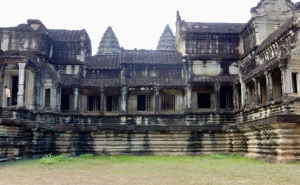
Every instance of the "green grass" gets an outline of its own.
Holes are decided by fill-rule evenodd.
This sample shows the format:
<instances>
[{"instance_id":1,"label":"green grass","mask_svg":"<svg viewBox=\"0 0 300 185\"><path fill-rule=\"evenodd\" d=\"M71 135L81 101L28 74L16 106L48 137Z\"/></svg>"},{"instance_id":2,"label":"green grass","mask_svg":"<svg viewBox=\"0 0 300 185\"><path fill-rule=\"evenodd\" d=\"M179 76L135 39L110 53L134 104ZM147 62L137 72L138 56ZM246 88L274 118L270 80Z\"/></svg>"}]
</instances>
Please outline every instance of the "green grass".
<instances>
[{"instance_id":1,"label":"green grass","mask_svg":"<svg viewBox=\"0 0 300 185\"><path fill-rule=\"evenodd\" d=\"M239 156L231 156L223 154L219 154L198 156L94 156L91 154L86 154L75 157L69 157L65 155L54 156L51 153L38 160L25 160L0 164L0 184L98 184L185 184L269 184L299 184L300 180L300 163L285 163L273 164L260 160Z\"/></svg>"}]
</instances>

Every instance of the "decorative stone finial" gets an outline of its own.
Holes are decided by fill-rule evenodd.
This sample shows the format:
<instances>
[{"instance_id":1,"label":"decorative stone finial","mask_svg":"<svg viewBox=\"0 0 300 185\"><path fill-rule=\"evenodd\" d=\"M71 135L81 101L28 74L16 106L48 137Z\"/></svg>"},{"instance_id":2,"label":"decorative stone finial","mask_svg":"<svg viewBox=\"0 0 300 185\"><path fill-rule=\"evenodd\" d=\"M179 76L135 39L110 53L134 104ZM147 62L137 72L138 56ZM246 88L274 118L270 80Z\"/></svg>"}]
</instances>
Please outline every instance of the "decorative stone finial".
<instances>
[{"instance_id":1,"label":"decorative stone finial","mask_svg":"<svg viewBox=\"0 0 300 185\"><path fill-rule=\"evenodd\" d=\"M172 32L172 31L169 26L170 25L166 25L166 26L162 35L160 38L157 48L157 50L160 50L171 51L175 50L175 37Z\"/></svg>"},{"instance_id":2,"label":"decorative stone finial","mask_svg":"<svg viewBox=\"0 0 300 185\"><path fill-rule=\"evenodd\" d=\"M181 17L179 11L177 9L177 17L176 15L177 21L181 21Z\"/></svg>"},{"instance_id":3,"label":"decorative stone finial","mask_svg":"<svg viewBox=\"0 0 300 185\"><path fill-rule=\"evenodd\" d=\"M102 39L101 40L98 49L97 55L108 55L119 54L120 52L120 46L117 38L111 27L112 26L109 26L103 35Z\"/></svg>"}]
</instances>

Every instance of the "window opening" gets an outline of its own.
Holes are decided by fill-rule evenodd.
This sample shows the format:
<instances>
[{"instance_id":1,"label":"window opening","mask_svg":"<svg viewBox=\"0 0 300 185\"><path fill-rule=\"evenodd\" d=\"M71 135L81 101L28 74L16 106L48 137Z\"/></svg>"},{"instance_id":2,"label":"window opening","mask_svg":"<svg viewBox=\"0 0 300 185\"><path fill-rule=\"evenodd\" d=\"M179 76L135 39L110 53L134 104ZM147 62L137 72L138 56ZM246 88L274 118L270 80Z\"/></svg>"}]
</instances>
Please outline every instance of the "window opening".
<instances>
[{"instance_id":1,"label":"window opening","mask_svg":"<svg viewBox=\"0 0 300 185\"><path fill-rule=\"evenodd\" d=\"M51 93L50 89L45 89L45 107L50 107L50 91Z\"/></svg>"},{"instance_id":2,"label":"window opening","mask_svg":"<svg viewBox=\"0 0 300 185\"><path fill-rule=\"evenodd\" d=\"M297 73L292 73L292 79L293 91L294 93L298 93L297 88Z\"/></svg>"},{"instance_id":3,"label":"window opening","mask_svg":"<svg viewBox=\"0 0 300 185\"><path fill-rule=\"evenodd\" d=\"M233 107L233 96L232 92L221 92L220 95L220 108L227 109L232 109Z\"/></svg>"},{"instance_id":4,"label":"window opening","mask_svg":"<svg viewBox=\"0 0 300 185\"><path fill-rule=\"evenodd\" d=\"M198 93L198 108L210 108L211 106L211 100L210 96L211 97L210 93Z\"/></svg>"},{"instance_id":5,"label":"window opening","mask_svg":"<svg viewBox=\"0 0 300 185\"><path fill-rule=\"evenodd\" d=\"M87 102L88 102L87 107L88 111L90 111L95 112L100 111L100 96L98 95L90 95L92 96L88 96L87 99L88 99Z\"/></svg>"},{"instance_id":6,"label":"window opening","mask_svg":"<svg viewBox=\"0 0 300 185\"><path fill-rule=\"evenodd\" d=\"M260 83L261 89L260 87L261 91L261 103L263 104L267 102L267 95L268 97L267 92L267 86L266 79L262 79Z\"/></svg>"},{"instance_id":7,"label":"window opening","mask_svg":"<svg viewBox=\"0 0 300 185\"><path fill-rule=\"evenodd\" d=\"M117 96L107 96L106 99L106 111L111 112L118 112L119 108L119 97Z\"/></svg>"},{"instance_id":8,"label":"window opening","mask_svg":"<svg viewBox=\"0 0 300 185\"><path fill-rule=\"evenodd\" d=\"M138 95L137 98L137 110L140 111L150 111L151 96L149 95Z\"/></svg>"},{"instance_id":9,"label":"window opening","mask_svg":"<svg viewBox=\"0 0 300 185\"><path fill-rule=\"evenodd\" d=\"M162 102L161 109L164 111L175 111L175 94L163 94L161 97Z\"/></svg>"},{"instance_id":10,"label":"window opening","mask_svg":"<svg viewBox=\"0 0 300 185\"><path fill-rule=\"evenodd\" d=\"M12 83L13 81L12 85L11 94L11 100L15 98L17 98L18 86L18 76L12 76L12 81L13 79Z\"/></svg>"},{"instance_id":11,"label":"window opening","mask_svg":"<svg viewBox=\"0 0 300 185\"><path fill-rule=\"evenodd\" d=\"M70 109L70 105L69 107L70 103L69 99L70 100L69 94L62 94L61 97L61 110L64 111L69 111Z\"/></svg>"}]
</instances>

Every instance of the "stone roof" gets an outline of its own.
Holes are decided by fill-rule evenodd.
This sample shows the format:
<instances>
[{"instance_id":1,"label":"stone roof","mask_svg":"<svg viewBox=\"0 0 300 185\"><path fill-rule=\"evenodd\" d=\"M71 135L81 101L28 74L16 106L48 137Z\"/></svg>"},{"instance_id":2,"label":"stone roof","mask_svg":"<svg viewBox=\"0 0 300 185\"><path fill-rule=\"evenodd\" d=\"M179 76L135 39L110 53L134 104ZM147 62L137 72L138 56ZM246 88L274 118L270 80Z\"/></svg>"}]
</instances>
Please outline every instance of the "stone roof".
<instances>
[{"instance_id":1,"label":"stone roof","mask_svg":"<svg viewBox=\"0 0 300 185\"><path fill-rule=\"evenodd\" d=\"M175 51L166 51L148 50L126 50L123 52L124 60L123 62L127 63L140 64L159 64L168 65L168 64L172 65L177 64L181 64L182 62L182 56L179 52Z\"/></svg>"},{"instance_id":2,"label":"stone roof","mask_svg":"<svg viewBox=\"0 0 300 185\"><path fill-rule=\"evenodd\" d=\"M249 72L247 75L243 76L243 81L246 83L252 80L252 78L255 78L260 76L263 75L265 71L270 71L276 68L279 64L277 59L275 58L274 58L270 60L265 62Z\"/></svg>"},{"instance_id":3,"label":"stone roof","mask_svg":"<svg viewBox=\"0 0 300 185\"><path fill-rule=\"evenodd\" d=\"M81 88L91 88L108 87L120 87L120 79L115 78L113 79L108 79L92 78L83 78L85 79L80 79L80 81L79 83Z\"/></svg>"},{"instance_id":4,"label":"stone roof","mask_svg":"<svg viewBox=\"0 0 300 185\"><path fill-rule=\"evenodd\" d=\"M167 24L162 34L158 43L157 50L161 50L174 51L175 49L175 37L170 28Z\"/></svg>"},{"instance_id":5,"label":"stone roof","mask_svg":"<svg viewBox=\"0 0 300 185\"><path fill-rule=\"evenodd\" d=\"M78 78L74 75L65 74L61 74L60 78L60 82L63 88L64 87L73 87L78 85Z\"/></svg>"},{"instance_id":6,"label":"stone roof","mask_svg":"<svg viewBox=\"0 0 300 185\"><path fill-rule=\"evenodd\" d=\"M86 58L86 68L89 69L119 69L120 67L120 55L98 55L94 56L90 56Z\"/></svg>"},{"instance_id":7,"label":"stone roof","mask_svg":"<svg viewBox=\"0 0 300 185\"><path fill-rule=\"evenodd\" d=\"M97 55L114 54L119 54L120 52L120 46L117 38L111 27L109 26L103 35L103 36L100 42L98 49Z\"/></svg>"},{"instance_id":8,"label":"stone roof","mask_svg":"<svg viewBox=\"0 0 300 185\"><path fill-rule=\"evenodd\" d=\"M140 77L136 78L130 78L126 79L127 81L127 85L130 86L162 86L173 87L184 86L185 84L185 80L182 78L162 78L144 77Z\"/></svg>"},{"instance_id":9,"label":"stone roof","mask_svg":"<svg viewBox=\"0 0 300 185\"><path fill-rule=\"evenodd\" d=\"M48 33L54 42L67 42L77 43L84 42L87 48L89 53L91 53L91 41L88 34L85 29L81 30L74 30L56 29L48 29Z\"/></svg>"},{"instance_id":10,"label":"stone roof","mask_svg":"<svg viewBox=\"0 0 300 185\"><path fill-rule=\"evenodd\" d=\"M192 80L192 82L207 83L222 82L220 83L225 82L233 82L237 77L238 79L238 75L228 75L216 76L203 75L199 76L194 76Z\"/></svg>"},{"instance_id":11,"label":"stone roof","mask_svg":"<svg viewBox=\"0 0 300 185\"><path fill-rule=\"evenodd\" d=\"M184 24L186 28L186 30L185 31L182 27L183 31L190 33L240 33L241 30L244 25L245 27L245 24L243 23L213 23L195 22L187 22Z\"/></svg>"}]
</instances>

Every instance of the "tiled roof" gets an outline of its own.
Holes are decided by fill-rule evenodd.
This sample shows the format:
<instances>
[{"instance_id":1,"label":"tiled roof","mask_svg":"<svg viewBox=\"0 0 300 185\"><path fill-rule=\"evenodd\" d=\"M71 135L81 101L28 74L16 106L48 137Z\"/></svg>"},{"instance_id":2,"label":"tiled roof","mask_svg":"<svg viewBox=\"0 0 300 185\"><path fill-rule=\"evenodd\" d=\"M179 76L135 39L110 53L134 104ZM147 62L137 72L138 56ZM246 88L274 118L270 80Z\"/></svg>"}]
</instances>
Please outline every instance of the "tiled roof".
<instances>
[{"instance_id":1,"label":"tiled roof","mask_svg":"<svg viewBox=\"0 0 300 185\"><path fill-rule=\"evenodd\" d=\"M54 42L73 42L77 43L83 41L82 35L83 36L85 37L84 41L87 47L89 53L91 53L91 42L88 34L85 29L81 30L74 30L56 29L48 29L48 33L51 38L52 38Z\"/></svg>"},{"instance_id":2,"label":"tiled roof","mask_svg":"<svg viewBox=\"0 0 300 185\"><path fill-rule=\"evenodd\" d=\"M86 65L87 69L119 69L120 67L120 62L119 55L97 55L95 56L91 56L86 58Z\"/></svg>"},{"instance_id":3,"label":"tiled roof","mask_svg":"<svg viewBox=\"0 0 300 185\"><path fill-rule=\"evenodd\" d=\"M262 51L268 46L274 42L279 38L280 38L280 36L290 28L293 26L295 20L294 16L292 17L285 22L281 27L276 30L265 39L258 48L257 51L259 54Z\"/></svg>"},{"instance_id":4,"label":"tiled roof","mask_svg":"<svg viewBox=\"0 0 300 185\"><path fill-rule=\"evenodd\" d=\"M74 75L69 75L63 74L65 75L61 75L60 78L60 83L61 83L63 87L73 87L73 86L78 84L78 78Z\"/></svg>"},{"instance_id":5,"label":"tiled roof","mask_svg":"<svg viewBox=\"0 0 300 185\"><path fill-rule=\"evenodd\" d=\"M206 75L202 75L200 76L194 76L193 78L193 82L207 83L210 82L233 82L238 76L239 75L234 75L218 76L212 76Z\"/></svg>"},{"instance_id":6,"label":"tiled roof","mask_svg":"<svg viewBox=\"0 0 300 185\"><path fill-rule=\"evenodd\" d=\"M173 78L153 78L149 77L144 78L138 77L140 78L131 78L127 79L127 85L130 86L170 86L172 87L177 86L184 86L185 84L185 83L184 79L180 78L175 79Z\"/></svg>"},{"instance_id":7,"label":"tiled roof","mask_svg":"<svg viewBox=\"0 0 300 185\"><path fill-rule=\"evenodd\" d=\"M245 24L243 23L211 23L193 22L187 22L185 23L187 30L185 31L189 32L198 33L239 33L241 29Z\"/></svg>"},{"instance_id":8,"label":"tiled roof","mask_svg":"<svg viewBox=\"0 0 300 185\"><path fill-rule=\"evenodd\" d=\"M120 79L108 79L92 78L83 78L85 79L80 79L80 83L79 81L80 87L85 88L102 87L119 87L120 85Z\"/></svg>"},{"instance_id":9,"label":"tiled roof","mask_svg":"<svg viewBox=\"0 0 300 185\"><path fill-rule=\"evenodd\" d=\"M243 76L243 81L247 83L249 81L253 78L254 78L264 75L265 70L266 71L269 71L277 67L278 65L279 64L277 59L275 58L274 58L270 60L266 62L265 62L249 72L247 75Z\"/></svg>"},{"instance_id":10,"label":"tiled roof","mask_svg":"<svg viewBox=\"0 0 300 185\"><path fill-rule=\"evenodd\" d=\"M179 52L175 51L166 51L148 50L127 50L123 53L125 61L125 63L142 64L173 64L171 65L177 64L181 64L182 62L182 56Z\"/></svg>"}]
</instances>

